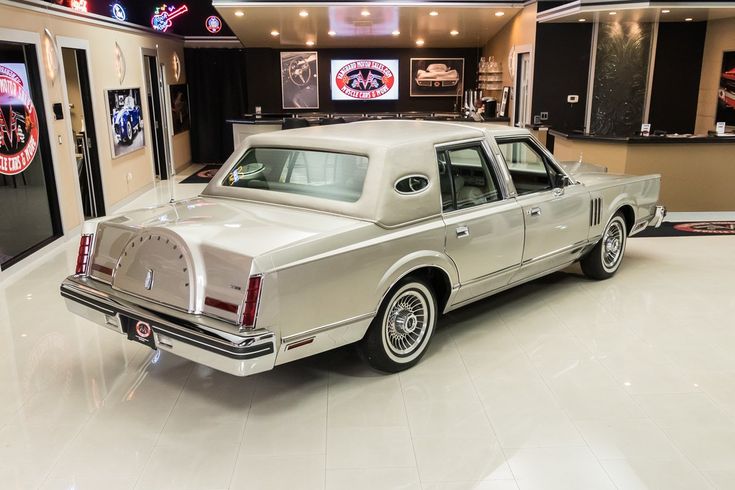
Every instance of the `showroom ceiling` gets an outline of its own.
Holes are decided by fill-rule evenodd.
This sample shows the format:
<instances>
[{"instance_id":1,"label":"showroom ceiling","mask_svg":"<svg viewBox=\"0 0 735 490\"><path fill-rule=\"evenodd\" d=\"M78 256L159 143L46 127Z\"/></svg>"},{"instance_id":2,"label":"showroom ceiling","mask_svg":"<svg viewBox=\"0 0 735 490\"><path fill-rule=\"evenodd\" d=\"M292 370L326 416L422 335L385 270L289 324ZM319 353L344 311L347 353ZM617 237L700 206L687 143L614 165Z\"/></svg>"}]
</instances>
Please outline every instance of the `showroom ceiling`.
<instances>
[{"instance_id":1,"label":"showroom ceiling","mask_svg":"<svg viewBox=\"0 0 735 490\"><path fill-rule=\"evenodd\" d=\"M214 0L213 5L245 47L295 48L366 47L474 47L482 46L523 8L523 2L506 2L502 3L484 2L481 7L468 3L452 5L445 3L400 4L372 3L343 4L338 5L322 2L299 3L285 2L239 2L227 0Z\"/></svg>"},{"instance_id":2,"label":"showroom ceiling","mask_svg":"<svg viewBox=\"0 0 735 490\"><path fill-rule=\"evenodd\" d=\"M580 22L624 22L628 21L645 22L692 22L704 21L735 17L735 1L705 2L660 2L656 1L616 2L593 0L580 0L562 5L539 13L537 18L539 22L559 22L563 23Z\"/></svg>"}]
</instances>

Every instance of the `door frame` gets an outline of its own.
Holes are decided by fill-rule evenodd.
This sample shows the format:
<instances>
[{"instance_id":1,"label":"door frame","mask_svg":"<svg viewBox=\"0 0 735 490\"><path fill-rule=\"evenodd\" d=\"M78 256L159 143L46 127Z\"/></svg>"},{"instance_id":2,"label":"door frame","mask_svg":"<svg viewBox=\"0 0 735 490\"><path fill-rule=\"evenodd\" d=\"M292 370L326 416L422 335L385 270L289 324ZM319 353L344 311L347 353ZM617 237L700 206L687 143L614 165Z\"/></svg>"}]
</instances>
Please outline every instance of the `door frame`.
<instances>
[{"instance_id":1,"label":"door frame","mask_svg":"<svg viewBox=\"0 0 735 490\"><path fill-rule=\"evenodd\" d=\"M142 47L140 59L142 68L142 73L145 78L149 68L146 57L153 57L155 60L159 78L162 86L155 87L159 90L159 96L161 107L161 122L164 142L162 150L167 172L167 179L173 179L173 174L172 137L170 133L170 122L168 113L170 105L169 98L166 93L167 92L165 64L162 62L158 52L158 44L155 49L151 48ZM149 123L144 125L144 131L146 127L150 141L154 142L155 137L153 121L149 121ZM152 148L151 155L153 160L150 168L151 172L152 181L156 182L156 171L155 152ZM146 96L146 107L149 111L155 111L154 107L148 107L147 93Z\"/></svg>"},{"instance_id":2,"label":"door frame","mask_svg":"<svg viewBox=\"0 0 735 490\"><path fill-rule=\"evenodd\" d=\"M516 103L518 96L516 88L518 83L518 68L517 64L519 55L529 53L529 61L528 78L529 82L528 89L529 104L526 110L525 119L532 121L533 107L533 91L534 73L535 55L534 46L530 44L512 46L508 61L512 87L511 93L513 99L511 104L509 100L509 107L512 109L511 122L513 126L517 123L516 112Z\"/></svg>"},{"instance_id":3,"label":"door frame","mask_svg":"<svg viewBox=\"0 0 735 490\"><path fill-rule=\"evenodd\" d=\"M22 265L33 259L34 255L54 241L66 235L69 231L64 223L65 218L62 211L60 190L61 186L60 174L62 169L58 150L54 144L55 138L53 126L55 119L49 96L49 89L45 66L43 61L45 57L40 33L36 32L0 27L0 41L10 42L34 45L36 50L36 67L38 71L40 82L40 96L43 102L46 131L44 136L48 138L49 156L51 158L50 167L53 173L53 182L56 187L53 191L56 202L55 219L52 209L52 223L57 218L58 235L54 235L36 246L33 251L13 264L13 269L0 272L0 279L14 273L24 266Z\"/></svg>"},{"instance_id":4,"label":"door frame","mask_svg":"<svg viewBox=\"0 0 735 490\"><path fill-rule=\"evenodd\" d=\"M73 130L71 126L71 111L69 107L68 89L66 81L66 76L62 53L62 48L66 48L84 51L87 61L88 69L91 65L90 60L90 46L88 40L63 36L56 36L57 52L57 57L59 61L59 73L57 77L59 81L62 94L63 112L66 122L66 137L69 144L69 152L70 160L74 166L74 179L76 187L79 191L75 193L77 197L78 208L82 222L85 220L78 172L76 168L76 160ZM102 163L99 132L95 110L98 103L96 96L96 91L91 75L88 79L92 107L90 112L93 116L92 124L94 124L99 175L101 181L102 201L106 212L110 209L105 190L106 172ZM104 130L109 133L109 126L105 123ZM89 123L85 121L85 125Z\"/></svg>"}]
</instances>

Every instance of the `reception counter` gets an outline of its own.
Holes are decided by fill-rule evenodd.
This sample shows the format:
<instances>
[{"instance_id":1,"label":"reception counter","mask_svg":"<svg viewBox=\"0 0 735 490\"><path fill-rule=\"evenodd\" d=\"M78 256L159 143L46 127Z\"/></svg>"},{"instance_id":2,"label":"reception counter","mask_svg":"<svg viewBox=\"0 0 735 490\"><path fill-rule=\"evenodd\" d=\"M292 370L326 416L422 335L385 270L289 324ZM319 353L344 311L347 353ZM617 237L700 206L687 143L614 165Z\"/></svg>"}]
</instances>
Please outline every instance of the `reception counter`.
<instances>
[{"instance_id":1,"label":"reception counter","mask_svg":"<svg viewBox=\"0 0 735 490\"><path fill-rule=\"evenodd\" d=\"M699 136L659 136L623 138L586 135L579 133L567 133L551 129L548 135L554 138L553 152L558 161L580 161L606 166L609 173L623 173L635 175L659 173L662 177L660 202L670 211L735 211L735 137Z\"/></svg>"}]
</instances>

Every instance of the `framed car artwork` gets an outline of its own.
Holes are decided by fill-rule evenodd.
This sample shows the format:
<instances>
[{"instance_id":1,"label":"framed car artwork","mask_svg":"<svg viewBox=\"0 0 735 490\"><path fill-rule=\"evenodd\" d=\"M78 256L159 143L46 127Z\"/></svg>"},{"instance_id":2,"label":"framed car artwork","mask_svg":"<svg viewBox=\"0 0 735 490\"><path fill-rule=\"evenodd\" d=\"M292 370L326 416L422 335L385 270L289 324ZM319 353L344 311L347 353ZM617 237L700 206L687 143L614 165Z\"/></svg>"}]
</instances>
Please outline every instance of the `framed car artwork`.
<instances>
[{"instance_id":1,"label":"framed car artwork","mask_svg":"<svg viewBox=\"0 0 735 490\"><path fill-rule=\"evenodd\" d=\"M410 91L410 97L454 97L461 96L463 90L464 68L464 58L411 58L410 63L411 72Z\"/></svg>"},{"instance_id":2,"label":"framed car artwork","mask_svg":"<svg viewBox=\"0 0 735 490\"><path fill-rule=\"evenodd\" d=\"M735 126L735 51L727 51L723 53L723 58L718 91L718 103L716 113L716 122L725 122L727 126Z\"/></svg>"},{"instance_id":3,"label":"framed car artwork","mask_svg":"<svg viewBox=\"0 0 735 490\"><path fill-rule=\"evenodd\" d=\"M314 51L309 52L281 52L280 57L282 92L282 109L319 109L318 80L318 54Z\"/></svg>"},{"instance_id":4,"label":"framed car artwork","mask_svg":"<svg viewBox=\"0 0 735 490\"><path fill-rule=\"evenodd\" d=\"M141 88L127 88L123 89L112 89L104 91L108 105L108 119L110 139L113 158L118 158L122 156L144 148L145 144L144 121L141 100Z\"/></svg>"}]
</instances>

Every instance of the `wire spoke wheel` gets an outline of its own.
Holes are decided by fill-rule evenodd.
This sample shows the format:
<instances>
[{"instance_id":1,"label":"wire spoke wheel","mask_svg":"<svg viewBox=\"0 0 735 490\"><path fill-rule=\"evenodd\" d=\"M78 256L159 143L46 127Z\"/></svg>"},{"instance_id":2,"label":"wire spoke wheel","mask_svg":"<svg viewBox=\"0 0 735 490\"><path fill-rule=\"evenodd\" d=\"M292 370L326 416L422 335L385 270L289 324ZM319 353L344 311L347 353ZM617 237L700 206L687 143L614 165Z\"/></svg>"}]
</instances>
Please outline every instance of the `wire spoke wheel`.
<instances>
[{"instance_id":1,"label":"wire spoke wheel","mask_svg":"<svg viewBox=\"0 0 735 490\"><path fill-rule=\"evenodd\" d=\"M394 353L401 356L409 355L421 342L426 332L426 325L428 306L426 298L417 291L409 290L394 299L386 316L386 334L389 346Z\"/></svg>"},{"instance_id":2,"label":"wire spoke wheel","mask_svg":"<svg viewBox=\"0 0 735 490\"><path fill-rule=\"evenodd\" d=\"M372 367L385 372L398 372L409 368L417 363L425 353L432 337L438 318L438 307L434 290L422 278L407 277L397 283L386 295L361 344L361 350Z\"/></svg>"},{"instance_id":3,"label":"wire spoke wheel","mask_svg":"<svg viewBox=\"0 0 735 490\"><path fill-rule=\"evenodd\" d=\"M624 236L625 232L622 227L621 223L618 221L613 221L608 228L604 237L603 254L603 261L606 268L611 269L616 266L622 256L625 237Z\"/></svg>"}]
</instances>

